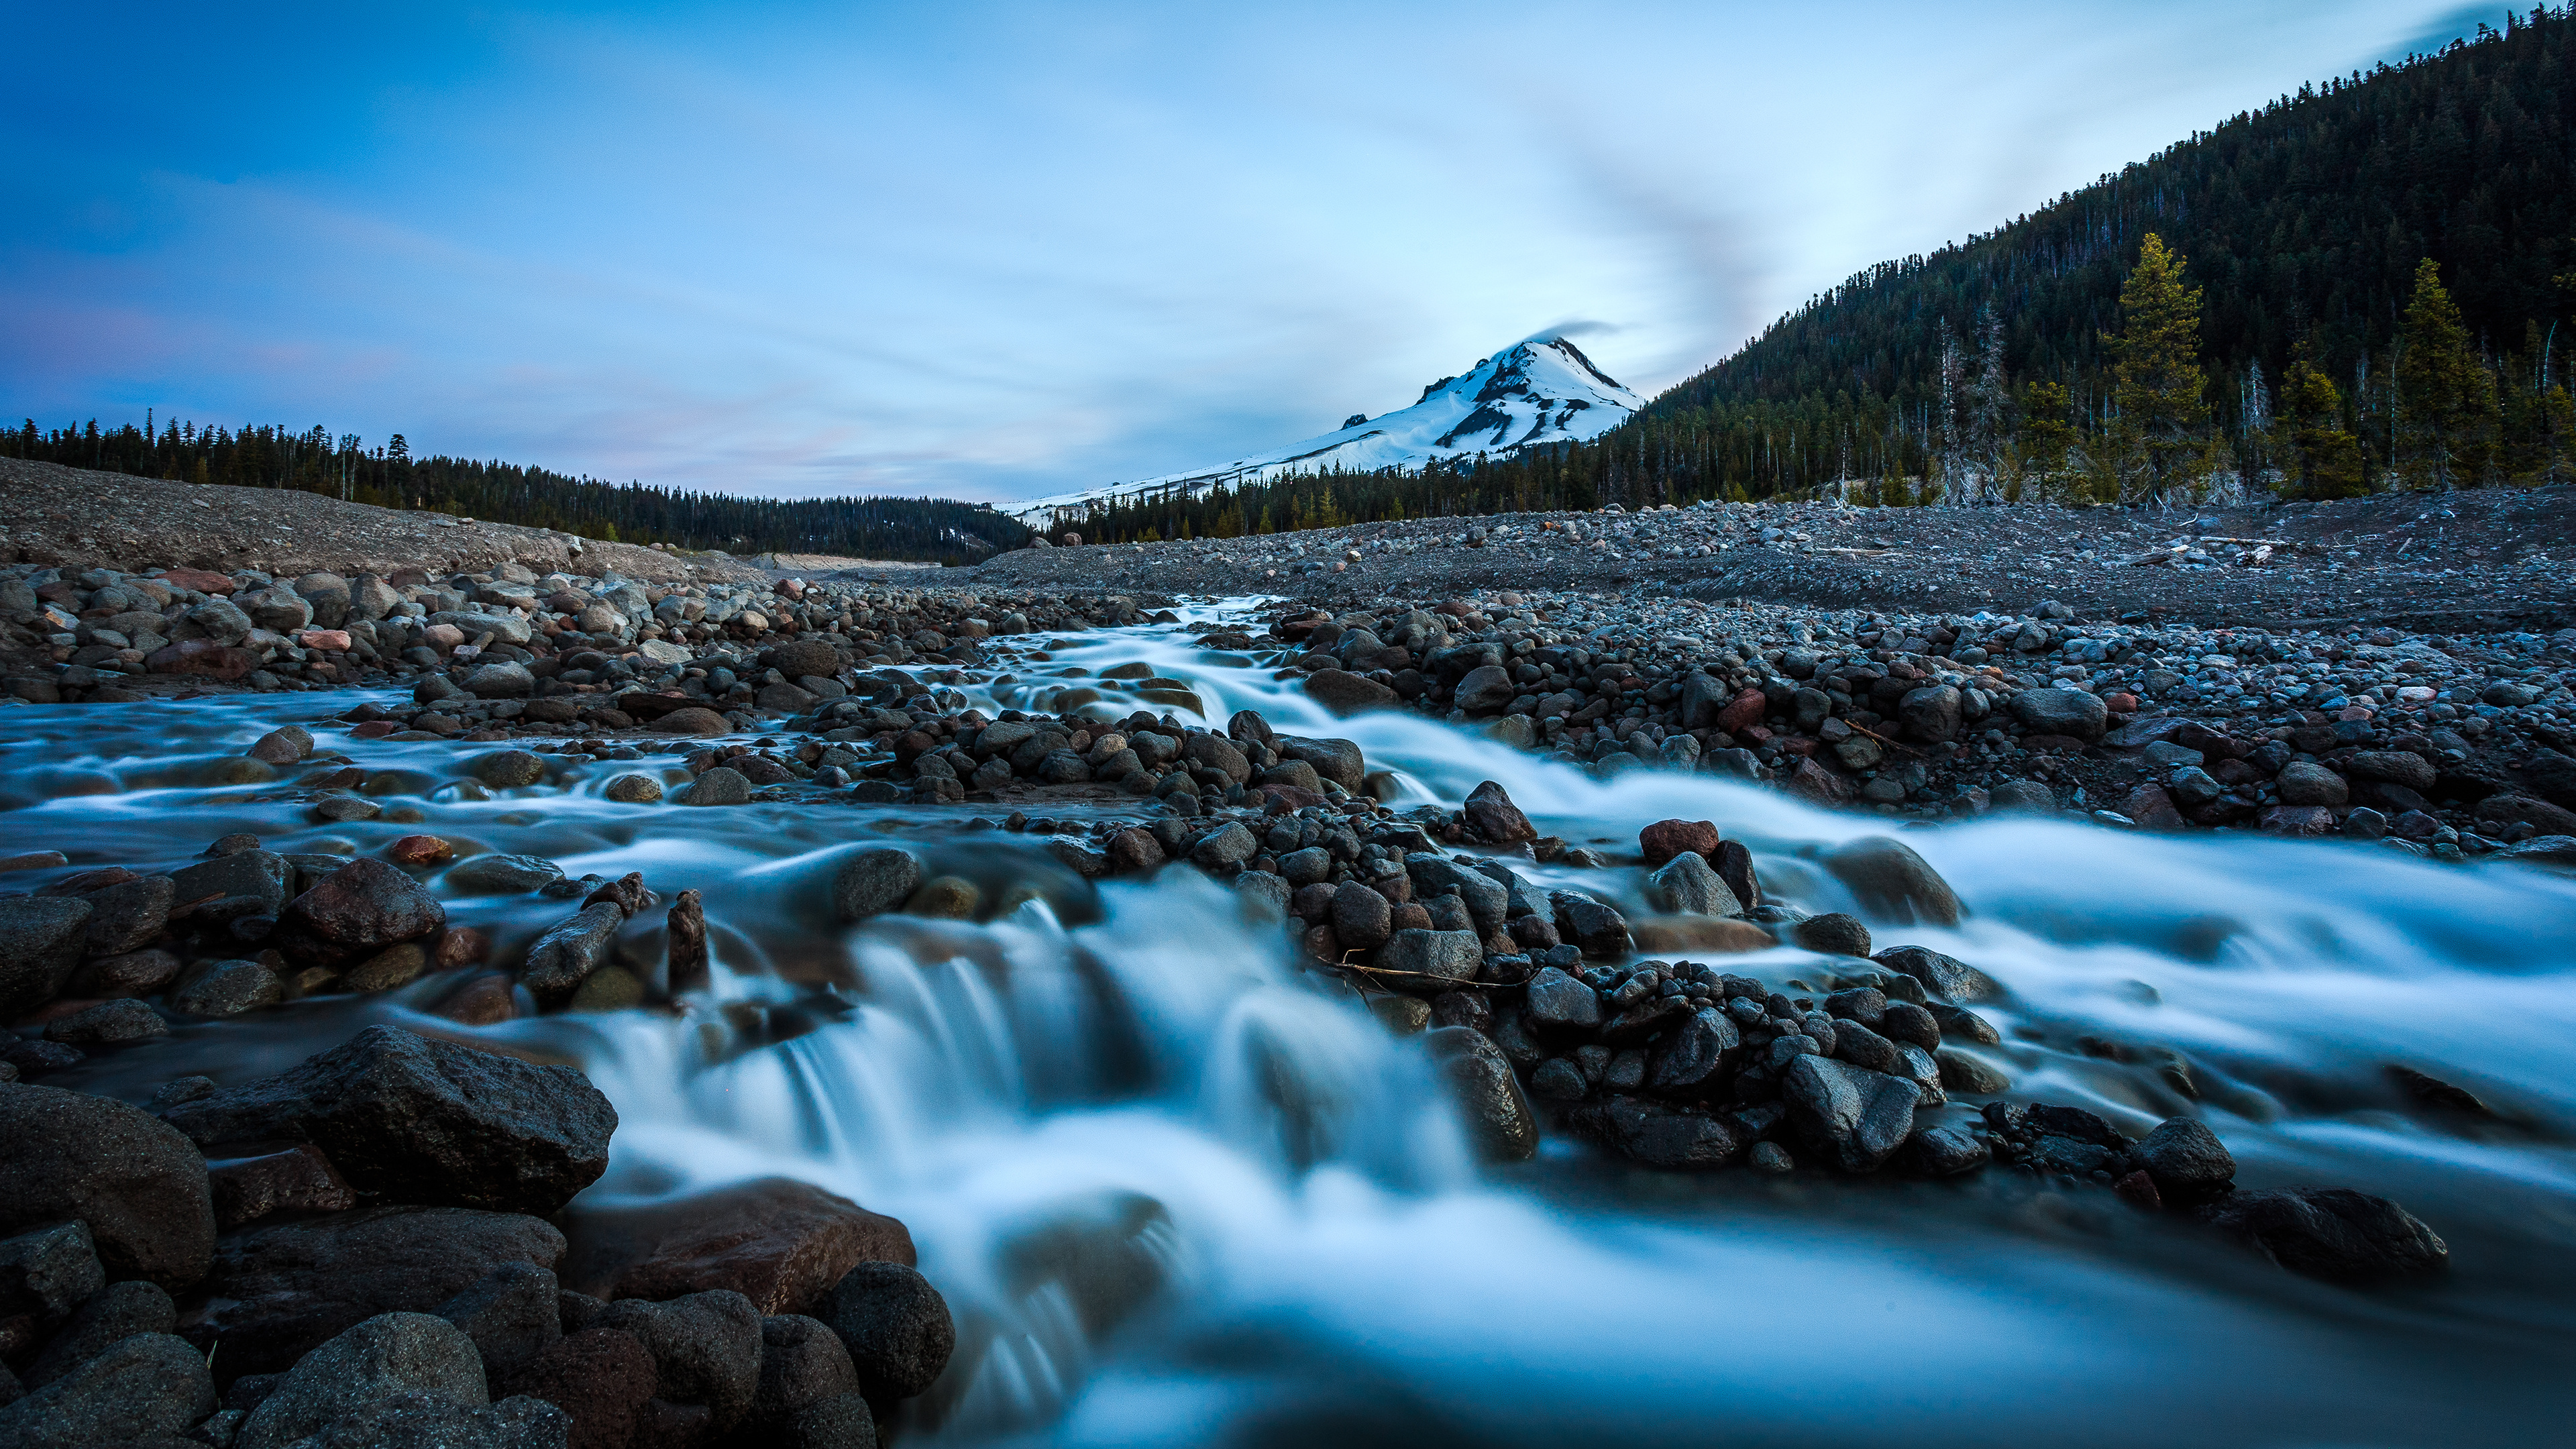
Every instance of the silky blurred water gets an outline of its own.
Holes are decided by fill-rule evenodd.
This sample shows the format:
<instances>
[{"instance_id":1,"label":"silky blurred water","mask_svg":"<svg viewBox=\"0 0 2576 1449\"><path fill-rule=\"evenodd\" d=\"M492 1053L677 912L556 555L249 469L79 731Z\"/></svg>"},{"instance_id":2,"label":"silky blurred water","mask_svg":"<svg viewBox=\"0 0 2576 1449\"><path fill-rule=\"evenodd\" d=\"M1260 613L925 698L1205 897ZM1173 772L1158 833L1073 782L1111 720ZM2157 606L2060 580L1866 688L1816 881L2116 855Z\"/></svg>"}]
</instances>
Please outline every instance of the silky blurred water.
<instances>
[{"instance_id":1,"label":"silky blurred water","mask_svg":"<svg viewBox=\"0 0 2576 1449\"><path fill-rule=\"evenodd\" d=\"M354 741L331 718L358 694L0 712L0 812L12 849L63 848L76 865L178 866L223 832L253 830L273 849L372 852L407 832L554 859L570 873L642 871L655 891L704 891L717 972L685 1010L522 1020L483 1034L582 1062L622 1116L603 1201L785 1173L903 1218L962 1325L959 1357L902 1431L925 1442L1108 1445L1595 1443L2342 1445L2561 1442L2576 1338L2576 882L2519 867L2440 866L2367 846L2207 834L2158 838L2020 818L1906 832L1969 908L1959 929L1882 929L1970 961L2011 988L1991 1009L2016 1097L2088 1105L2136 1134L2175 1111L2204 1115L2240 1160L2240 1183L2349 1185L2402 1201L2451 1243L2452 1268L2432 1281L2360 1291L2309 1283L2187 1225L1999 1174L1946 1184L1633 1172L1552 1139L1536 1163L1493 1170L1472 1162L1415 1044L1388 1036L1353 999L1294 968L1276 932L1246 925L1232 893L1187 870L1089 888L1019 835L949 830L977 810L798 803L703 810L606 802L606 780L677 759L577 764L549 783L470 801L445 788L480 745ZM1812 911L1850 906L1813 855L1891 824L1705 776L1590 777L1409 714L1332 720L1256 661L1197 650L1174 625L996 642L1000 668L949 686L982 707L1047 705L1061 688L1101 689L1120 716L1133 701L1098 671L1136 661L1193 686L1206 720L1256 707L1281 731L1355 739L1410 800L1452 802L1497 779L1547 831L1624 846L1652 819L1706 817L1753 846L1768 892ZM195 1070L234 1080L285 1065L378 1019L460 1032L417 1011L453 983L432 979L384 998L323 998L117 1050L58 1079L135 1098ZM882 920L846 930L815 916L821 851L857 839L898 839L981 881L1036 883L1043 897L990 924ZM422 821L318 824L287 784L201 784L268 728L301 721ZM449 901L508 950L567 912L567 902L529 896ZM2470 1088L2501 1120L2462 1124L2412 1109L2387 1081L2397 1064ZM1633 871L1524 870L1634 902ZM1815 964L1787 948L1724 964L1780 984Z\"/></svg>"}]
</instances>

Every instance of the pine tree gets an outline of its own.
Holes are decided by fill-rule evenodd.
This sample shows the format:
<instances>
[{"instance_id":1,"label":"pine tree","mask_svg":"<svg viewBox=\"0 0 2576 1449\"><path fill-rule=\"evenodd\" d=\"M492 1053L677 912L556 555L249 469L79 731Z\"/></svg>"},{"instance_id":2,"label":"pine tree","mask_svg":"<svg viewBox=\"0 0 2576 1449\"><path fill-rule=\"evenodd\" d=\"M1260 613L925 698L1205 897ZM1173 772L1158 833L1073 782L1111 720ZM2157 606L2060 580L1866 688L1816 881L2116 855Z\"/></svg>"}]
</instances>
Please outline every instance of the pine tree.
<instances>
[{"instance_id":1,"label":"pine tree","mask_svg":"<svg viewBox=\"0 0 2576 1449\"><path fill-rule=\"evenodd\" d=\"M2028 385L2023 402L2024 423L2019 437L2024 459L2023 472L2045 495L2060 486L2060 481L2079 472L2074 456L2079 443L2075 427L2070 422L2070 395L2064 384L2042 381ZM2007 495L2019 495L2021 480L2016 478Z\"/></svg>"},{"instance_id":2,"label":"pine tree","mask_svg":"<svg viewBox=\"0 0 2576 1449\"><path fill-rule=\"evenodd\" d=\"M2207 459L2209 410L2206 399L2206 377L2200 362L2201 288L2184 286L2184 258L2168 250L2158 233L2148 233L2120 294L2123 333L2103 340L2114 359L2114 398L2119 414L2113 431L2121 479L2146 498L2163 502Z\"/></svg>"},{"instance_id":3,"label":"pine tree","mask_svg":"<svg viewBox=\"0 0 2576 1449\"><path fill-rule=\"evenodd\" d=\"M2493 378L2471 353L2467 329L2449 292L2441 285L2437 263L2427 256L2416 268L2413 296L2404 314L2402 344L2396 368L2400 429L2410 482L2443 490L2481 481L2492 460L2496 401Z\"/></svg>"},{"instance_id":4,"label":"pine tree","mask_svg":"<svg viewBox=\"0 0 2576 1449\"><path fill-rule=\"evenodd\" d=\"M2342 400L2332 381L2312 365L2303 348L2284 376L2279 396L2279 418L2287 437L2291 482L2300 496L2315 499L2350 497L2366 491L2364 462L2358 440L2344 425Z\"/></svg>"}]
</instances>

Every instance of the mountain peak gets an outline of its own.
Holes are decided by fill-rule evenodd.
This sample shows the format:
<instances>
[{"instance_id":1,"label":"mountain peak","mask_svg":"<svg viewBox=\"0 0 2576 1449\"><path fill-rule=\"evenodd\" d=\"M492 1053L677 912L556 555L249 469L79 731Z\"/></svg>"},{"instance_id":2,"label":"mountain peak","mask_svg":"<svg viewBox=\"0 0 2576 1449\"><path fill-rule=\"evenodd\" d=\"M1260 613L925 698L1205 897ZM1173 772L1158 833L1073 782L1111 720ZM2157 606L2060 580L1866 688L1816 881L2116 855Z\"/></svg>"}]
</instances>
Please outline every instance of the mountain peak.
<instances>
[{"instance_id":1,"label":"mountain peak","mask_svg":"<svg viewBox=\"0 0 2576 1449\"><path fill-rule=\"evenodd\" d=\"M1541 334L1478 361L1464 372L1429 384L1414 405L1374 418L1354 413L1338 430L1206 468L1033 501L1018 509L1018 517L1042 523L1056 511L1079 512L1111 498L1178 487L1193 493L1217 486L1337 467L1355 471L1420 467L1429 462L1507 453L1542 444L1588 440L1616 427L1643 406L1643 400L1608 376L1567 339Z\"/></svg>"}]
</instances>

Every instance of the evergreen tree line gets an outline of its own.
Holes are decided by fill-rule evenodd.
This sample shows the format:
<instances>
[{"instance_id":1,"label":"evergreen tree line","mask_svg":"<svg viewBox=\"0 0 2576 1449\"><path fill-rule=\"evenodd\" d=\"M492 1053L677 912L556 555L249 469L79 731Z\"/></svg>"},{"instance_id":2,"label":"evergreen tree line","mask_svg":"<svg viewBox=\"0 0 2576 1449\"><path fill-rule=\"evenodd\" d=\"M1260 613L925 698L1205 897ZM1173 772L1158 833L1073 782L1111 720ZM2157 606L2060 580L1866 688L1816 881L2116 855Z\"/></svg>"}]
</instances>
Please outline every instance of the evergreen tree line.
<instances>
[{"instance_id":1,"label":"evergreen tree line","mask_svg":"<svg viewBox=\"0 0 2576 1449\"><path fill-rule=\"evenodd\" d=\"M2328 498L2384 488L2576 481L2576 426L2556 345L2576 284L2576 18L2544 6L2430 55L2309 86L1961 245L1873 267L1784 317L1734 355L1657 397L1636 417L1599 439L1393 473L1294 476L1187 499L1171 493L1130 500L1073 526L1106 541L1245 533L1412 516L1832 493L1871 504L2035 497L2118 502L2230 489Z\"/></svg>"},{"instance_id":2,"label":"evergreen tree line","mask_svg":"<svg viewBox=\"0 0 2576 1449\"><path fill-rule=\"evenodd\" d=\"M293 489L390 508L425 510L630 543L660 543L693 550L813 553L964 564L1028 543L1029 529L987 505L926 498L852 497L794 501L766 500L572 477L541 468L441 456L414 459L402 434L371 450L356 435L334 435L320 426L299 432L283 426L201 427L193 423L151 423L40 429L31 418L15 431L0 430L0 455L139 476L206 484Z\"/></svg>"},{"instance_id":3,"label":"evergreen tree line","mask_svg":"<svg viewBox=\"0 0 2576 1449\"><path fill-rule=\"evenodd\" d=\"M2576 287L2576 18L2544 6L2429 55L2299 89L1982 237L1865 271L1777 322L1733 356L1667 392L1597 446L1616 455L1623 497L1760 495L1844 484L1953 497L2027 483L2083 497L2134 496L2136 438L2177 427L2178 418L2124 421L2124 291L2151 231L2188 259L2198 287L2197 362L2207 379L2188 424L2193 470L2331 493L2371 487L2570 479L2565 374L2555 344ZM2310 480L2280 424L2315 431L2326 408L2360 460ZM2421 414L2441 390L2478 414L2466 452L2423 445L2455 427ZM2430 334L2466 349L2409 361L2409 346ZM2159 488L2184 455L2168 437L2151 472Z\"/></svg>"}]
</instances>

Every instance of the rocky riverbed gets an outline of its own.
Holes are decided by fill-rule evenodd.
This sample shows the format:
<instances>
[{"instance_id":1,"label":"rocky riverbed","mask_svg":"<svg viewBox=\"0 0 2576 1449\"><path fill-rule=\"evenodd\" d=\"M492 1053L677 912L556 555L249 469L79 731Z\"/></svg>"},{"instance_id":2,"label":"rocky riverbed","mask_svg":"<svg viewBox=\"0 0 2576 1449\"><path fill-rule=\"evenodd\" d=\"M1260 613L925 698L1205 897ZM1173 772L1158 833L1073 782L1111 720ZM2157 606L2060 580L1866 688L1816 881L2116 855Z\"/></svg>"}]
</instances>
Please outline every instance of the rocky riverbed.
<instances>
[{"instance_id":1,"label":"rocky riverbed","mask_svg":"<svg viewBox=\"0 0 2576 1449\"><path fill-rule=\"evenodd\" d=\"M1250 598L1036 581L585 572L539 554L459 570L199 571L182 559L0 569L11 706L0 707L0 1014L0 1205L0 1442L297 1444L1212 1443L1347 1425L1416 1442L1535 1442L1609 1424L1637 1443L1685 1442L1723 1413L1759 1437L1862 1442L1902 1396L1922 1437L2052 1442L2434 1433L2466 1384L2481 1436L2514 1440L2552 1418L2540 1366L2566 1345L2567 977L2571 635L2102 617L2080 599L1942 610L1741 602L1649 587L1407 586L1367 554ZM1899 1366L1824 1408L1794 1384ZM1918 1354L1926 1324L1975 1324L1935 1366Z\"/></svg>"}]
</instances>

